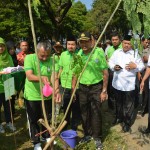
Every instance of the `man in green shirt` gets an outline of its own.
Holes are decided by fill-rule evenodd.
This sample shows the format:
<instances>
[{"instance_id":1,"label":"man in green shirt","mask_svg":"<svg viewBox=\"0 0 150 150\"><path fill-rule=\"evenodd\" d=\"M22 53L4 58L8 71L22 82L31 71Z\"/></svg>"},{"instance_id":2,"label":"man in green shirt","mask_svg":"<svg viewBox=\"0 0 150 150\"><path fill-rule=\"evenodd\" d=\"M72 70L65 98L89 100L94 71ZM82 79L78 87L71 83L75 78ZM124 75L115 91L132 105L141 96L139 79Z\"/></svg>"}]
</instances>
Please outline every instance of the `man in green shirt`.
<instances>
[{"instance_id":1,"label":"man in green shirt","mask_svg":"<svg viewBox=\"0 0 150 150\"><path fill-rule=\"evenodd\" d=\"M120 35L116 32L114 32L111 34L111 38L112 46L110 46L107 50L106 59L109 61L110 58L114 52L115 51L122 48L121 39ZM108 90L108 106L110 109L114 109L114 99L115 101L114 94L115 96L114 88L112 86L113 73L110 69L109 71L109 75ZM112 123L115 124L115 121Z\"/></svg>"},{"instance_id":2,"label":"man in green shirt","mask_svg":"<svg viewBox=\"0 0 150 150\"><path fill-rule=\"evenodd\" d=\"M34 150L42 150L39 137L34 135L40 132L40 128L37 122L40 118L43 118L42 105L40 87L39 83L38 70L37 64L37 60L38 58L40 62L41 78L43 83L43 87L46 84L52 85L52 78L54 71L53 69L52 71L53 65L53 61L51 55L50 57L51 51L51 45L50 43L46 41L47 42L39 42L37 46L38 56L37 58L36 54L27 55L25 59L24 66L24 67L26 74L25 88L24 95L29 123L29 128L31 139L34 145ZM58 67L56 63L55 70L55 90L55 100L56 102L60 102L61 98L60 99L59 89L58 76L57 78ZM44 97L45 108L47 117L50 122L51 116L51 96L47 97ZM49 133L47 132L43 134L42 135L44 139L45 137L48 142L49 140ZM42 131L46 130L45 129L42 125Z\"/></svg>"},{"instance_id":3,"label":"man in green shirt","mask_svg":"<svg viewBox=\"0 0 150 150\"><path fill-rule=\"evenodd\" d=\"M72 82L73 70L72 72L71 66L73 59L73 55L76 55L78 52L77 47L77 43L76 38L72 35L71 35L67 37L67 51L62 52L59 63L60 69L60 73L61 85L63 89L63 104L64 114L67 108L71 97L72 91L72 85L71 87ZM65 128L69 127L67 126L70 125L71 125L71 129L76 130L79 122L80 122L80 110L78 98L78 92L76 92L76 100L72 103L70 108L66 117L67 124ZM72 112L72 118L70 122L70 120L71 114Z\"/></svg>"},{"instance_id":4,"label":"man in green shirt","mask_svg":"<svg viewBox=\"0 0 150 150\"><path fill-rule=\"evenodd\" d=\"M111 34L111 38L112 46L111 46L108 48L106 56L108 60L109 60L115 50L123 48L122 47L120 35L116 32L114 32Z\"/></svg>"},{"instance_id":5,"label":"man in green shirt","mask_svg":"<svg viewBox=\"0 0 150 150\"><path fill-rule=\"evenodd\" d=\"M107 93L108 73L108 66L105 57L104 52L103 52L97 48L96 48L84 72L80 80L79 89L79 100L81 111L82 120L82 124L84 132L84 137L80 140L81 144L83 142L88 141L93 137L95 142L96 148L97 150L101 150L102 148L101 138L102 136L102 125L101 108L101 103L107 99ZM91 34L87 32L83 32L85 33L81 33L79 40L81 48L81 49L78 54L79 56L80 54L83 63L85 64L92 50L92 47ZM72 83L72 89L74 90L76 83L77 78L74 76Z\"/></svg>"}]
</instances>

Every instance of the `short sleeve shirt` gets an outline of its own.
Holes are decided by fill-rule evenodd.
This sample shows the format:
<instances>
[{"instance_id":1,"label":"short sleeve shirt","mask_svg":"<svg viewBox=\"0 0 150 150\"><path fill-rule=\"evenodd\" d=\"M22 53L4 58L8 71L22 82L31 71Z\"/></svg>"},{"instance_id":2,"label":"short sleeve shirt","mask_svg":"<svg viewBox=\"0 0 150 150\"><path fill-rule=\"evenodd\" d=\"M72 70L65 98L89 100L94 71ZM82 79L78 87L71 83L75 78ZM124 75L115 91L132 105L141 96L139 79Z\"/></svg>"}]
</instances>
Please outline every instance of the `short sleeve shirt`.
<instances>
[{"instance_id":1,"label":"short sleeve shirt","mask_svg":"<svg viewBox=\"0 0 150 150\"><path fill-rule=\"evenodd\" d=\"M41 100L40 86L39 82L33 82L29 81L26 77L25 85L25 89L24 94L25 99L26 99L30 101L34 101ZM37 58L36 54L29 54L31 55L27 55L25 59L24 66L25 71L32 70L34 75L38 75L37 60ZM42 76L47 76L50 80L53 70L53 58L51 57L46 61L40 62L41 77ZM55 71L58 72L58 66L56 62L55 67ZM50 99L50 97L46 98L44 99Z\"/></svg>"},{"instance_id":2,"label":"short sleeve shirt","mask_svg":"<svg viewBox=\"0 0 150 150\"><path fill-rule=\"evenodd\" d=\"M114 52L116 50L121 49L122 49L122 44L120 44L117 49L114 48L114 46L110 46L107 51L107 58L110 59L110 58Z\"/></svg>"},{"instance_id":3,"label":"short sleeve shirt","mask_svg":"<svg viewBox=\"0 0 150 150\"><path fill-rule=\"evenodd\" d=\"M108 68L107 62L105 58L105 52L98 48L96 48L84 72L80 80L80 83L83 84L89 84L87 85L95 84L103 80L103 70L109 69ZM80 55L84 64L86 64L88 58L90 54L90 53L86 55L84 54L82 49L81 49L78 54L79 55Z\"/></svg>"},{"instance_id":4,"label":"short sleeve shirt","mask_svg":"<svg viewBox=\"0 0 150 150\"><path fill-rule=\"evenodd\" d=\"M64 53L63 51L60 57L59 64L59 65L62 70L60 78L61 80L61 84L63 88L67 88L71 89L72 82L73 70L72 71L71 66L73 59L73 54L68 51L64 51ZM78 50L77 50L73 53L76 54L78 53Z\"/></svg>"}]
</instances>

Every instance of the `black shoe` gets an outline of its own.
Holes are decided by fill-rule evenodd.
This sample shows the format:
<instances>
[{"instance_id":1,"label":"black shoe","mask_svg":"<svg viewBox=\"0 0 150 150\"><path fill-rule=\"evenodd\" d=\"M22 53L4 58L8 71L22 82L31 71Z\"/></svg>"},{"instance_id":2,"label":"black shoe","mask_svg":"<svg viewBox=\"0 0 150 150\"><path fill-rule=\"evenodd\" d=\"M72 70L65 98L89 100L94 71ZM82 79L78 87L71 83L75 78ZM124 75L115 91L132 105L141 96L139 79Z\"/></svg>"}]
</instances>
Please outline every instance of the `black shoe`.
<instances>
[{"instance_id":1,"label":"black shoe","mask_svg":"<svg viewBox=\"0 0 150 150\"><path fill-rule=\"evenodd\" d=\"M131 132L131 129L129 125L124 125L122 128L123 132Z\"/></svg>"},{"instance_id":2,"label":"black shoe","mask_svg":"<svg viewBox=\"0 0 150 150\"><path fill-rule=\"evenodd\" d=\"M121 119L116 119L115 117L115 119L112 123L112 125L116 125L123 122L122 121Z\"/></svg>"},{"instance_id":3,"label":"black shoe","mask_svg":"<svg viewBox=\"0 0 150 150\"><path fill-rule=\"evenodd\" d=\"M149 134L150 133L150 129L148 128L143 131L141 132L144 134Z\"/></svg>"},{"instance_id":4,"label":"black shoe","mask_svg":"<svg viewBox=\"0 0 150 150\"><path fill-rule=\"evenodd\" d=\"M103 148L103 146L100 139L96 139L98 140L95 140L96 150L102 150Z\"/></svg>"},{"instance_id":5,"label":"black shoe","mask_svg":"<svg viewBox=\"0 0 150 150\"><path fill-rule=\"evenodd\" d=\"M88 142L93 139L92 138L91 136L84 136L80 141L79 143L82 144L80 143Z\"/></svg>"}]
</instances>

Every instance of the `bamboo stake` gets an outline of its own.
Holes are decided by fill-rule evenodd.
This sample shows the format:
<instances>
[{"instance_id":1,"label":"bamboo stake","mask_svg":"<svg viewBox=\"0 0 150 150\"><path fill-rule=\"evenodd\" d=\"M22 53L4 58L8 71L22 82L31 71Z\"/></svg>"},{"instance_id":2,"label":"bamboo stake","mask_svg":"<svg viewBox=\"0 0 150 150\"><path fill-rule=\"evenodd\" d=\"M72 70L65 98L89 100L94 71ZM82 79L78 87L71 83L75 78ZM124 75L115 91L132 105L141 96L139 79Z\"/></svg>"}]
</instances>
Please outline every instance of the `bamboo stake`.
<instances>
[{"instance_id":1,"label":"bamboo stake","mask_svg":"<svg viewBox=\"0 0 150 150\"><path fill-rule=\"evenodd\" d=\"M53 74L53 82L52 80L53 84L52 82L53 86L53 90L52 101L52 126L54 129L54 122L55 118L54 120L55 112L55 54L53 54L53 66L52 70Z\"/></svg>"},{"instance_id":2,"label":"bamboo stake","mask_svg":"<svg viewBox=\"0 0 150 150\"><path fill-rule=\"evenodd\" d=\"M52 130L49 125L48 122L45 109L44 99L42 91L42 84L41 73L39 59L37 59L38 74L40 86L41 97L42 101L42 109L44 118L47 128L49 131L50 133ZM37 44L36 41L36 37L34 28L34 24L33 19L31 7L31 0L28 0L28 4L29 14L31 24L32 36L33 34L34 47L37 58L38 58L37 47L36 49Z\"/></svg>"},{"instance_id":3,"label":"bamboo stake","mask_svg":"<svg viewBox=\"0 0 150 150\"><path fill-rule=\"evenodd\" d=\"M57 133L57 129L58 131L59 129L66 117L70 107L73 100L73 98L75 94L77 88L80 80L82 76L82 75L84 72L88 64L90 59L91 59L92 55L94 52L98 44L105 32L109 24L113 17L120 5L122 1L123 0L119 0L119 1L115 9L107 22L103 30L96 43L90 54L84 67L81 73L80 74L79 79L78 77L77 83L73 92L71 96L71 98L66 111L64 117L63 117L61 122L55 132L54 131L54 135L56 131Z\"/></svg>"},{"instance_id":4,"label":"bamboo stake","mask_svg":"<svg viewBox=\"0 0 150 150\"><path fill-rule=\"evenodd\" d=\"M48 145L51 145L54 140L65 126L67 123L65 120L61 125L59 129L60 130L56 130L58 131L52 136L51 137L50 141L46 144L43 150L48 150L46 149L50 146Z\"/></svg>"}]
</instances>

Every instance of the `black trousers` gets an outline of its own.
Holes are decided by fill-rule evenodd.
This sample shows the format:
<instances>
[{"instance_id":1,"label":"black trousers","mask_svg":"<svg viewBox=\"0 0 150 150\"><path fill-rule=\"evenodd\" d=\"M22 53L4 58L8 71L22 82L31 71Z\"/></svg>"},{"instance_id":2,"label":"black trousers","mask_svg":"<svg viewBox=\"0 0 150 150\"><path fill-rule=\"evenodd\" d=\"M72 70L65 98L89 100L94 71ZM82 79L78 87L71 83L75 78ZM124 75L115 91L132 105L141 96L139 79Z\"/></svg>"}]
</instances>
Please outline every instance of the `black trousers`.
<instances>
[{"instance_id":1,"label":"black trousers","mask_svg":"<svg viewBox=\"0 0 150 150\"><path fill-rule=\"evenodd\" d=\"M149 94L148 107L148 129L150 129L150 88L149 90Z\"/></svg>"},{"instance_id":2,"label":"black trousers","mask_svg":"<svg viewBox=\"0 0 150 150\"><path fill-rule=\"evenodd\" d=\"M142 103L142 111L145 115L148 111L148 107L149 95L149 77L146 81L145 79L144 89L142 95L143 100ZM146 70L142 72L142 78L144 75Z\"/></svg>"},{"instance_id":3,"label":"black trousers","mask_svg":"<svg viewBox=\"0 0 150 150\"><path fill-rule=\"evenodd\" d=\"M138 105L137 105L135 97L136 97L136 95L135 90L131 91L125 91L115 90L116 92L115 91L116 103L116 118L120 119L121 120L127 125L132 126L136 118L137 112L138 110L137 109Z\"/></svg>"},{"instance_id":4,"label":"black trousers","mask_svg":"<svg viewBox=\"0 0 150 150\"><path fill-rule=\"evenodd\" d=\"M11 115L9 101L7 100L6 102L5 98L5 94L4 93L0 93L0 124L2 122L1 117L1 110L2 104L4 108L4 112L6 123L12 122L11 119Z\"/></svg>"},{"instance_id":5,"label":"black trousers","mask_svg":"<svg viewBox=\"0 0 150 150\"><path fill-rule=\"evenodd\" d=\"M34 136L41 131L47 130L46 129L45 127L41 125L41 129L40 126L37 122L40 118L43 118L42 105L42 101L30 101L25 99L25 103L26 107L27 115L29 123L29 129L30 137L34 145L35 144L36 144L40 142L40 137L38 136ZM52 101L50 100L45 100L44 103L45 103L45 107L47 118L50 122L52 110L52 103L51 105ZM43 138L47 138L51 136L48 134L50 133L46 132L42 135Z\"/></svg>"},{"instance_id":6,"label":"black trousers","mask_svg":"<svg viewBox=\"0 0 150 150\"><path fill-rule=\"evenodd\" d=\"M82 124L85 136L89 136L87 135L93 136L94 139L99 138L101 138L102 134L102 123L101 108L100 95L102 88L102 83L99 83L99 84L88 86L81 84L79 86L79 99L81 111L82 120Z\"/></svg>"},{"instance_id":7,"label":"black trousers","mask_svg":"<svg viewBox=\"0 0 150 150\"><path fill-rule=\"evenodd\" d=\"M108 107L112 109L114 109L115 105L115 90L113 86L112 87L113 74L114 72L109 69L108 72L109 70L109 74L108 87Z\"/></svg>"},{"instance_id":8,"label":"black trousers","mask_svg":"<svg viewBox=\"0 0 150 150\"><path fill-rule=\"evenodd\" d=\"M79 101L78 89L76 92L76 100L72 102L72 103L69 110L67 115L66 118L67 124L64 129L67 129L70 124L71 128L71 129L76 130L77 130L77 127L81 119L81 115ZM72 90L67 88L63 88L64 93L63 98L63 105L64 113L65 113L71 98ZM71 115L72 113L72 117L71 119Z\"/></svg>"}]
</instances>

